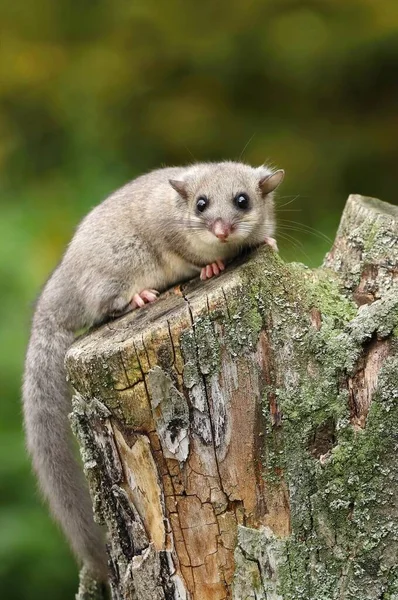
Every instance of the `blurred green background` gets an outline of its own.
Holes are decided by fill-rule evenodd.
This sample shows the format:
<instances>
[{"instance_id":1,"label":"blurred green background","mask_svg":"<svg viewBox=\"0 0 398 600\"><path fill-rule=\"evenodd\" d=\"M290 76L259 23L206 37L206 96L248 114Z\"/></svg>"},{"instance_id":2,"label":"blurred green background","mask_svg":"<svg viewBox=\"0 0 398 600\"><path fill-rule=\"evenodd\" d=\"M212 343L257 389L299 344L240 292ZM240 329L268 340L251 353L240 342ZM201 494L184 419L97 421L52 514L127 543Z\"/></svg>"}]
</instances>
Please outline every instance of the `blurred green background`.
<instances>
[{"instance_id":1,"label":"blurred green background","mask_svg":"<svg viewBox=\"0 0 398 600\"><path fill-rule=\"evenodd\" d=\"M278 200L280 225L279 242L283 256L317 266L329 246L322 234L333 238L347 194L355 191L396 203L398 155L398 0L279 0L211 1L97 0L74 2L67 0L2 0L0 7L0 293L0 383L0 597L5 600L72 599L75 592L77 573L69 550L41 504L25 453L21 428L20 379L33 299L59 258L79 219L108 193L141 172L163 165L241 157L254 165L268 160L286 169L287 176Z\"/></svg>"}]
</instances>

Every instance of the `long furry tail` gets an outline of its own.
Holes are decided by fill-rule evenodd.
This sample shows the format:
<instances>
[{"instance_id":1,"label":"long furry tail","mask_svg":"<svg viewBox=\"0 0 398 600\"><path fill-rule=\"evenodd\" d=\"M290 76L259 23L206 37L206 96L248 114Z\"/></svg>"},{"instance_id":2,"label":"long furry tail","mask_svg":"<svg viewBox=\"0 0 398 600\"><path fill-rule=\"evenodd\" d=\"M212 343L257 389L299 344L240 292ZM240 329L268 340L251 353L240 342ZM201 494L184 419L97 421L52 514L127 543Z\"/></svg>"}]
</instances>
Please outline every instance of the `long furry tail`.
<instances>
[{"instance_id":1,"label":"long furry tail","mask_svg":"<svg viewBox=\"0 0 398 600\"><path fill-rule=\"evenodd\" d=\"M55 314L42 314L39 305L34 318L31 336L26 357L23 390L24 416L27 444L41 488L50 505L51 512L62 527L74 552L97 577L106 578L106 558L104 537L101 529L94 521L91 501L81 466L77 460L68 417L71 407L70 389L67 383L64 362L65 354L74 339L73 333L60 324Z\"/></svg>"}]
</instances>

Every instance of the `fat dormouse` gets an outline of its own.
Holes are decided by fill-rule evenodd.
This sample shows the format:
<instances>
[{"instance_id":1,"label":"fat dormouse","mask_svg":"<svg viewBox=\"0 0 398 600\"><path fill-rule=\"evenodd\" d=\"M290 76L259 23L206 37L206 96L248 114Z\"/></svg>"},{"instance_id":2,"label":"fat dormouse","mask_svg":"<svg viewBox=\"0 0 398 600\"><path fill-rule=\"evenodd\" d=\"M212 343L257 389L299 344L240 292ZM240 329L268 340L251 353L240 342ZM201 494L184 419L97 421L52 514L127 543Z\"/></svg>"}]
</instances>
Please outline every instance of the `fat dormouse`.
<instances>
[{"instance_id":1,"label":"fat dormouse","mask_svg":"<svg viewBox=\"0 0 398 600\"><path fill-rule=\"evenodd\" d=\"M233 162L220 162L159 169L139 177L112 194L88 214L80 224L63 257L44 287L36 306L26 358L23 386L24 417L27 445L41 488L55 518L61 525L76 556L99 578L106 579L107 565L103 533L93 519L91 502L80 464L76 459L68 418L71 407L71 397L64 366L65 355L77 331L156 300L158 293L175 284L200 273L202 280L218 275L228 261L238 254L242 248L256 246L265 242L276 249L273 192L283 179L284 172L264 166L254 168L245 164Z\"/></svg>"}]
</instances>

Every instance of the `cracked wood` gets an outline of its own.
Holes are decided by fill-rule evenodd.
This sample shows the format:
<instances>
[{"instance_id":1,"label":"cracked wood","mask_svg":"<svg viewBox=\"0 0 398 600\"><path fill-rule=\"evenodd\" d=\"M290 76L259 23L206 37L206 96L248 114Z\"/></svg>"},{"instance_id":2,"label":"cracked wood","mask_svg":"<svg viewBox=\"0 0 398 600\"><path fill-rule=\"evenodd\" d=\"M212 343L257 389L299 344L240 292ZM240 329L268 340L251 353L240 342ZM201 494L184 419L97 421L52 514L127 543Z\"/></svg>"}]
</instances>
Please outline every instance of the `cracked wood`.
<instances>
[{"instance_id":1,"label":"cracked wood","mask_svg":"<svg viewBox=\"0 0 398 600\"><path fill-rule=\"evenodd\" d=\"M396 365L397 357L397 209L379 201L353 196L348 201L334 245L322 269L311 271L300 265L286 265L268 249L259 250L228 269L217 279L189 284L163 295L158 302L110 323L80 339L67 354L68 373L76 392L72 421L78 436L97 518L106 525L109 537L110 581L113 598L184 600L272 600L377 598L395 589L394 560L398 508L392 501L387 510L378 495L387 487L398 492L398 473L391 461L398 434ZM377 539L369 551L360 539ZM380 466L374 473L372 459Z\"/></svg>"}]
</instances>

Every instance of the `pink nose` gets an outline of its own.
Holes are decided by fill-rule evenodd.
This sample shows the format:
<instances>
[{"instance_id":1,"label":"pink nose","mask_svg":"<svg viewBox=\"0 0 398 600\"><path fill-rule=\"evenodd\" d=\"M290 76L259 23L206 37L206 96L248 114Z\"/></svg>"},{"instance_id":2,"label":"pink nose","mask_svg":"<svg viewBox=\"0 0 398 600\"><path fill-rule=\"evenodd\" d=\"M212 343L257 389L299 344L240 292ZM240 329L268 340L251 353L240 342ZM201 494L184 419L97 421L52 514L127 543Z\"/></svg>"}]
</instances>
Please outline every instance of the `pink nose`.
<instances>
[{"instance_id":1,"label":"pink nose","mask_svg":"<svg viewBox=\"0 0 398 600\"><path fill-rule=\"evenodd\" d=\"M226 240L229 236L231 232L231 227L220 219L215 221L213 225L212 230L214 234L218 239L222 240Z\"/></svg>"}]
</instances>

